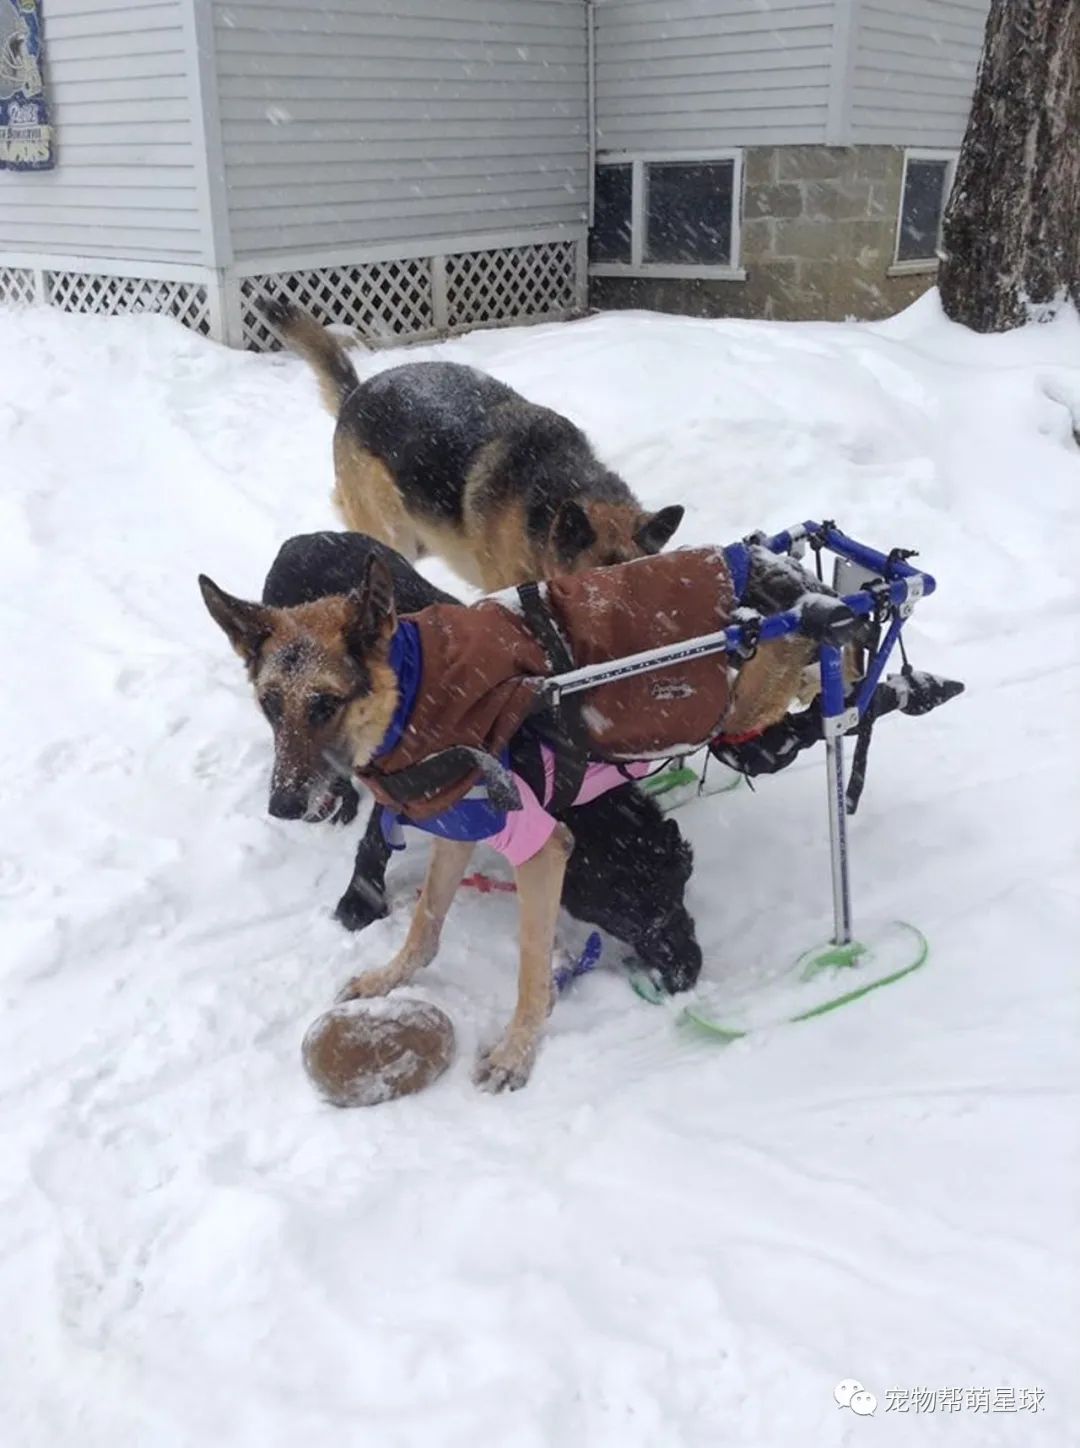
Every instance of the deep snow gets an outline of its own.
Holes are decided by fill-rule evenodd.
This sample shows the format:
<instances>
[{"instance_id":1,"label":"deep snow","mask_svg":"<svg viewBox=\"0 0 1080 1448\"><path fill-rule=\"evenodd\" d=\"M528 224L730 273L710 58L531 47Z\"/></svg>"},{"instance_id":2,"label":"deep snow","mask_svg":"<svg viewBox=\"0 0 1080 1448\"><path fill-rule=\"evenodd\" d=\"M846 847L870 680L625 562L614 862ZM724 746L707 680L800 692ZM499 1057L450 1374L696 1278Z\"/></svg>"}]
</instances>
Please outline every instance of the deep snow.
<instances>
[{"instance_id":1,"label":"deep snow","mask_svg":"<svg viewBox=\"0 0 1080 1448\"><path fill-rule=\"evenodd\" d=\"M0 893L3 984L0 1438L6 1448L357 1445L819 1448L865 1443L1066 1448L1077 1441L1078 1327L1077 680L1080 327L1071 318L1003 337L975 338L942 321L933 296L884 325L780 325L610 314L577 324L480 333L436 347L357 358L363 372L425 355L469 360L572 416L649 504L689 503L679 542L717 542L810 516L830 516L867 541L918 546L940 586L909 629L916 664L967 680L968 694L925 720L883 722L853 840L857 920L914 919L933 942L929 968L843 1012L723 1050L684 1036L669 1013L637 1002L613 968L582 980L558 1006L530 1086L495 1099L470 1086L470 1058L510 1009L514 987L514 906L504 895L462 897L420 991L455 1018L461 1051L452 1071L420 1097L368 1110L336 1111L316 1099L298 1060L303 1030L358 965L381 963L401 938L425 857L422 845L394 864L392 918L351 938L329 916L348 874L355 832L271 821L264 812L270 737L194 585L198 570L251 595L287 534L330 525L330 422L298 360L230 353L164 320L0 311L0 567L3 643ZM744 983L828 931L823 762L817 753L778 777L681 811L698 856L691 897L712 978ZM885 1410L888 1389L1042 1388L1041 1411ZM854 1377L879 1397L873 1419L834 1404L832 1386Z\"/></svg>"}]
</instances>

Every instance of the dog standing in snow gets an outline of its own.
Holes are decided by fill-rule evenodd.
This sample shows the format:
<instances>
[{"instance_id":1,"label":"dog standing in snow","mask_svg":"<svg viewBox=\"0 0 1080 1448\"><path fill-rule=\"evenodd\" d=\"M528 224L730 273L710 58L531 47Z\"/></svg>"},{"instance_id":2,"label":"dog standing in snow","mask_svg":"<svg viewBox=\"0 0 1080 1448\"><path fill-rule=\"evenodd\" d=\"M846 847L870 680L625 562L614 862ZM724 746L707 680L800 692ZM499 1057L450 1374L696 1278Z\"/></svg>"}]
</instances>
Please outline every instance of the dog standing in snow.
<instances>
[{"instance_id":1,"label":"dog standing in snow","mask_svg":"<svg viewBox=\"0 0 1080 1448\"><path fill-rule=\"evenodd\" d=\"M200 581L207 607L245 662L275 734L279 784L318 817L335 806L327 778L355 774L397 820L422 827L436 836L427 878L404 945L387 967L358 976L343 991L344 998L386 994L434 959L447 911L478 839L499 848L515 867L521 924L518 1004L503 1039L481 1057L475 1079L490 1090L520 1087L530 1073L551 1001L551 961L555 924L574 835L547 807L562 793L576 804L624 784L628 774L614 762L661 758L726 733L736 738L780 720L796 692L813 646L795 636L767 643L735 670L714 658L688 660L584 694L580 718L594 757L572 770L529 728L560 647L577 663L600 662L725 628L758 573L773 568L743 544L731 548L690 550L555 580L527 596L546 616L527 619L526 594L467 607L443 603L398 620L392 572L378 555L370 557L360 589L285 609L233 598L204 576Z\"/></svg>"},{"instance_id":2,"label":"dog standing in snow","mask_svg":"<svg viewBox=\"0 0 1080 1448\"><path fill-rule=\"evenodd\" d=\"M442 557L467 581L487 591L545 577L618 563L661 551L679 525L685 509L677 505L647 513L623 480L599 462L582 431L562 415L528 401L508 386L472 367L450 362L414 362L391 368L361 382L342 344L309 315L282 299L262 302L263 315L315 370L326 407L338 419L334 439L335 503L348 528L384 541L412 562L427 553Z\"/></svg>"},{"instance_id":3,"label":"dog standing in snow","mask_svg":"<svg viewBox=\"0 0 1080 1448\"><path fill-rule=\"evenodd\" d=\"M665 819L655 801L628 783L558 816L575 837L563 885L562 905L574 918L597 926L626 945L641 964L674 991L695 980L702 956L683 897L692 869L692 852L674 819ZM283 544L264 582L262 604L283 609L350 592L360 586L370 557L381 557L392 575L396 610L404 616L433 605L459 602L427 581L404 558L374 539L355 533L329 531L295 537ZM360 801L347 773L336 774L327 759L325 778L306 781L291 752L297 736L281 718L275 727L275 762L268 811L279 818L329 817L348 824L355 816ZM345 929L358 931L387 914L385 877L392 850L383 830L381 808L373 809L357 849L352 877L334 912Z\"/></svg>"}]
</instances>

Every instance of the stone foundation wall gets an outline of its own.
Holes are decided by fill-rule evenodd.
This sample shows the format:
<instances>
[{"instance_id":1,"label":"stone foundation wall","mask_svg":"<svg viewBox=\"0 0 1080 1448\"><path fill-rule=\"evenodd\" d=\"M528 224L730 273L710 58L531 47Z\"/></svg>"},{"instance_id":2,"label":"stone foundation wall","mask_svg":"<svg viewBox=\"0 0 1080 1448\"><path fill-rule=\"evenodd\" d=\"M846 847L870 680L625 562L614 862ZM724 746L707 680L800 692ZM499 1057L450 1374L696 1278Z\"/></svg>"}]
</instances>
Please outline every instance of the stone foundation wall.
<instances>
[{"instance_id":1,"label":"stone foundation wall","mask_svg":"<svg viewBox=\"0 0 1080 1448\"><path fill-rule=\"evenodd\" d=\"M908 305L935 281L932 270L890 278L903 172L903 149L884 146L832 147L796 146L749 148L745 156L741 264L747 274L746 281L590 277L590 304L600 308L640 307L698 315L804 320L876 319L890 315Z\"/></svg>"}]
</instances>

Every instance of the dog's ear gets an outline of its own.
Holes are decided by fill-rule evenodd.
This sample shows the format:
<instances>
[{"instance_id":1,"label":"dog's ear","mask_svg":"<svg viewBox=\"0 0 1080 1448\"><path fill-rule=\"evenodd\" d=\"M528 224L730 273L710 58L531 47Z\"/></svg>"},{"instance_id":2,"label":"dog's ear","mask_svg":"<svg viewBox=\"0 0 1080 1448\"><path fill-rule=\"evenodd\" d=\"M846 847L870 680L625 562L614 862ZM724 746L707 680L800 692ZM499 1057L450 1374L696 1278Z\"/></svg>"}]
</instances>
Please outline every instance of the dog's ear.
<instances>
[{"instance_id":1,"label":"dog's ear","mask_svg":"<svg viewBox=\"0 0 1080 1448\"><path fill-rule=\"evenodd\" d=\"M554 517L551 532L551 539L558 557L569 561L596 542L597 536L590 519L584 508L577 502L568 499L560 505Z\"/></svg>"},{"instance_id":2,"label":"dog's ear","mask_svg":"<svg viewBox=\"0 0 1080 1448\"><path fill-rule=\"evenodd\" d=\"M271 609L263 605L238 599L222 590L207 575L200 575L198 580L203 599L210 614L226 634L235 650L246 663L252 663L272 629Z\"/></svg>"},{"instance_id":3,"label":"dog's ear","mask_svg":"<svg viewBox=\"0 0 1080 1448\"><path fill-rule=\"evenodd\" d=\"M381 638L388 638L395 632L397 620L392 576L385 562L372 553L367 560L361 585L348 595L347 604L346 641L351 653L361 660Z\"/></svg>"},{"instance_id":4,"label":"dog's ear","mask_svg":"<svg viewBox=\"0 0 1080 1448\"><path fill-rule=\"evenodd\" d=\"M682 505L669 505L647 518L634 535L634 541L645 554L655 554L661 551L677 529L683 518L685 510Z\"/></svg>"}]
</instances>

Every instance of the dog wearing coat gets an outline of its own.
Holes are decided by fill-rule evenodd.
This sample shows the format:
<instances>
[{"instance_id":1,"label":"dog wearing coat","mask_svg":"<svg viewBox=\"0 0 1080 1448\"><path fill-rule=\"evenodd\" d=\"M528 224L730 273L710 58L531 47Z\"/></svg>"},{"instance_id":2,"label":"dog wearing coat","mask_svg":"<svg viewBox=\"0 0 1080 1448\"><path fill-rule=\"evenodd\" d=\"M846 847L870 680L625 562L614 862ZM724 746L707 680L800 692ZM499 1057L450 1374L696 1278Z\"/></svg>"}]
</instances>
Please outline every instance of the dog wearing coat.
<instances>
[{"instance_id":1,"label":"dog wearing coat","mask_svg":"<svg viewBox=\"0 0 1080 1448\"><path fill-rule=\"evenodd\" d=\"M443 921L478 840L500 837L512 813L533 821L534 839L507 843L520 897L520 957L518 1003L503 1038L481 1057L475 1079L488 1089L517 1088L528 1080L551 1001L551 957L556 917L575 837L564 821L547 814L543 764L531 787L512 752L542 699L540 684L552 670L550 637L556 637L584 664L698 636L729 624L742 597L753 605L755 585L767 593L771 564L763 564L742 544L730 549L687 550L552 581L544 586L549 642L512 599L486 600L471 608L440 603L398 621L393 576L384 559L371 555L361 588L286 608L242 601L200 578L206 605L245 662L275 733L281 787L328 813L318 789L329 773L359 777L390 812L436 835L425 883L405 943L386 967L357 976L343 991L344 997L383 995L414 976L437 952ZM813 646L796 636L764 644L736 668L715 659L698 659L584 694L580 719L597 757L575 785L577 801L588 795L588 770L610 770L604 789L624 783L615 761L663 756L726 732L736 738L779 721L798 689ZM500 778L504 806L483 797L483 782Z\"/></svg>"},{"instance_id":2,"label":"dog wearing coat","mask_svg":"<svg viewBox=\"0 0 1080 1448\"><path fill-rule=\"evenodd\" d=\"M599 927L620 941L671 991L687 988L697 977L702 961L693 923L683 899L692 868L692 852L674 820L664 818L655 802L628 783L560 816L575 839L562 889L562 905L574 918ZM262 602L271 608L291 608L348 593L361 584L370 559L379 557L391 574L396 609L405 616L436 604L458 602L420 575L405 559L375 539L351 532L321 532L287 539L272 564L263 587ZM360 800L349 778L323 760L323 772L311 775L311 755L296 759L292 751L303 730L289 729L282 717L275 728L275 761L267 808L276 817L332 818L344 824L355 818ZM385 876L392 853L377 807L371 814L356 853L352 876L334 914L346 929L358 931L387 914Z\"/></svg>"}]
</instances>

